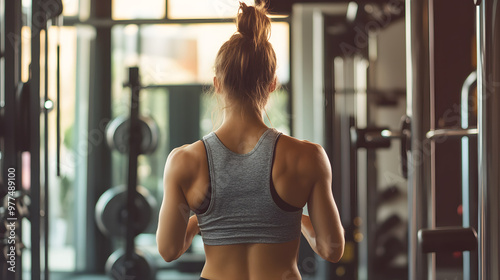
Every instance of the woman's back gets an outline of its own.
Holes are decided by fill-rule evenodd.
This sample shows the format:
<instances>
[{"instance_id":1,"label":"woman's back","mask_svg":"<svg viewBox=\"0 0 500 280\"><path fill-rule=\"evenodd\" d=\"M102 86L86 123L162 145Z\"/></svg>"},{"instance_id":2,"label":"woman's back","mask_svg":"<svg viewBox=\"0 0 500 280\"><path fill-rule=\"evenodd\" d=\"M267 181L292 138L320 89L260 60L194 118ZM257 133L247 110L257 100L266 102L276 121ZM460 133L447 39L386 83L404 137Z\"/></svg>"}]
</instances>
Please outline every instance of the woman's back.
<instances>
[{"instance_id":1,"label":"woman's back","mask_svg":"<svg viewBox=\"0 0 500 280\"><path fill-rule=\"evenodd\" d=\"M249 243L211 246L205 244L206 262L202 276L209 279L263 279L290 279L300 279L297 267L297 258L299 243L299 238L283 243ZM316 158L318 154L318 146L306 141L301 141L285 135L281 135L276 142L275 154L272 166L272 182L279 198L290 206L302 209L307 202L314 182L314 170L320 159ZM206 201L210 200L211 187L209 161L204 143L199 141L191 145L184 146L176 152L176 156L184 158L184 160L179 160L178 168L186 170L191 174L190 178L197 178L190 184L186 184L183 190L190 209L196 211L203 205L207 206ZM258 135L263 129L257 129L255 133L241 133L241 135L235 135L234 130L216 132L217 137L224 145L228 149L237 154L247 154L251 151L255 151L255 147L265 132ZM262 192L266 190L268 186L262 186ZM242 199L252 199L250 196ZM260 175L265 177L265 173ZM221 186L213 186L217 188Z\"/></svg>"}]
</instances>

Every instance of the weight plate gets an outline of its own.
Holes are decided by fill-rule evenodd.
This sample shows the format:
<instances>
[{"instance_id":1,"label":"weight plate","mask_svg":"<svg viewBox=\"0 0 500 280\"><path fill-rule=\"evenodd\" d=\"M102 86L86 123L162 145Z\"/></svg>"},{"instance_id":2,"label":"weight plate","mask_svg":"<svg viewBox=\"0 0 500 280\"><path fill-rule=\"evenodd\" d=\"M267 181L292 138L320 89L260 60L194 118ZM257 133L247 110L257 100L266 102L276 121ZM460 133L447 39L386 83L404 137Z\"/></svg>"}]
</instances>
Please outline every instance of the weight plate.
<instances>
[{"instance_id":1,"label":"weight plate","mask_svg":"<svg viewBox=\"0 0 500 280\"><path fill-rule=\"evenodd\" d=\"M109 236L126 236L126 213L127 188L124 184L119 186L114 187L104 192L97 202L95 214L96 222L100 230L105 234ZM156 201L149 193L147 189L141 186L137 186L137 195L134 200L135 209L131 210L132 225L134 236L135 236L143 232L149 225L156 210Z\"/></svg>"},{"instance_id":2,"label":"weight plate","mask_svg":"<svg viewBox=\"0 0 500 280\"><path fill-rule=\"evenodd\" d=\"M121 116L112 120L106 127L106 138L108 145L111 149L115 149L121 153L126 154L129 150L129 140L130 122L128 117ZM155 151L158 145L159 137L159 128L153 118L142 116L139 119L139 123L141 134L140 154L149 154Z\"/></svg>"},{"instance_id":3,"label":"weight plate","mask_svg":"<svg viewBox=\"0 0 500 280\"><path fill-rule=\"evenodd\" d=\"M111 254L106 263L105 268L106 272L111 279L121 280L126 279L139 279L150 280L155 279L155 271L154 262L144 253L137 249L134 252L130 260L126 260L124 250L120 249Z\"/></svg>"}]
</instances>

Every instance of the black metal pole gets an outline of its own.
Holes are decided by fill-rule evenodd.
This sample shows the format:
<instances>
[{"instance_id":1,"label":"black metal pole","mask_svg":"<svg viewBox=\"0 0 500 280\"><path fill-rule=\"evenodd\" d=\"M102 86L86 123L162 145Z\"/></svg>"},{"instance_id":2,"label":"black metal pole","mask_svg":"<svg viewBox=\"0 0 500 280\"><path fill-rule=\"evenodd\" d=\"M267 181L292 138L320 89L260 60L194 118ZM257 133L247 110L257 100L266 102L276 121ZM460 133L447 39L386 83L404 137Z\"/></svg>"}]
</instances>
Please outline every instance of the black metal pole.
<instances>
[{"instance_id":1,"label":"black metal pole","mask_svg":"<svg viewBox=\"0 0 500 280\"><path fill-rule=\"evenodd\" d=\"M86 241L87 246L84 254L85 262L83 270L88 273L99 273L104 272L106 260L111 252L112 243L109 238L103 235L96 226L94 217L95 213L95 205L100 196L111 187L111 179L112 167L111 152L105 141L101 140L106 126L111 117L112 112L111 105L111 75L112 71L111 56L111 27L95 27L95 38L92 43L90 54L91 58L89 76L90 76L88 126L88 144L86 206ZM90 0L90 19L111 19L111 1Z\"/></svg>"},{"instance_id":2,"label":"black metal pole","mask_svg":"<svg viewBox=\"0 0 500 280\"><path fill-rule=\"evenodd\" d=\"M500 279L500 245L499 241L500 231L500 220L499 216L500 208L500 115L500 103L500 0L482 0L477 8L477 79L478 129L478 170L479 178L478 182L479 190L478 204L479 210L478 234L479 280Z\"/></svg>"},{"instance_id":3,"label":"black metal pole","mask_svg":"<svg viewBox=\"0 0 500 280\"><path fill-rule=\"evenodd\" d=\"M417 234L420 229L430 227L431 217L429 204L430 168L429 164L430 160L429 155L423 152L425 143L427 142L425 134L429 130L430 102L429 45L428 0L407 0L405 4L406 40L407 109L407 114L411 121L411 147L408 156L408 209L409 213L408 228L408 261L409 267L408 280L424 280L428 279L429 264L426 255L419 249Z\"/></svg>"},{"instance_id":4,"label":"black metal pole","mask_svg":"<svg viewBox=\"0 0 500 280\"><path fill-rule=\"evenodd\" d=\"M61 30L60 22L61 16L56 20L58 20L58 35L56 51L56 143L56 170L56 174L59 178L60 174L60 151L61 146L60 123L60 28Z\"/></svg>"},{"instance_id":5,"label":"black metal pole","mask_svg":"<svg viewBox=\"0 0 500 280\"><path fill-rule=\"evenodd\" d=\"M130 118L129 154L128 175L127 201L126 220L126 241L125 258L127 261L132 259L135 245L134 242L135 233L133 231L133 225L132 225L135 206L134 199L137 195L137 173L139 149L139 141L141 138L139 126L139 95L140 91L139 70L136 66L129 68L129 85L131 89Z\"/></svg>"},{"instance_id":6,"label":"black metal pole","mask_svg":"<svg viewBox=\"0 0 500 280\"><path fill-rule=\"evenodd\" d=\"M2 150L2 171L3 184L0 188L0 194L1 204L5 201L7 205L12 205L13 201L13 193L17 192L21 190L21 166L19 158L17 133L19 128L16 125L15 117L19 114L16 99L16 92L20 91L21 46L21 26L22 8L20 0L0 1L0 3L3 7L2 17L3 31L1 35L4 46L2 57L4 64L4 78L2 82L4 96L3 100L3 109L2 135L3 140L1 144ZM0 279L16 280L21 279L22 272L20 272L21 255L17 255L17 250L20 246L18 240L21 240L21 231L22 219L15 208L12 212L5 209L5 216L0 221L0 223L10 224L11 222L15 224L14 228L8 227L9 233L5 233L10 237L13 233L17 243L12 244L10 242L0 245L1 252ZM11 192L13 186L15 190ZM10 249L13 245L14 250ZM7 236L0 236L2 238Z\"/></svg>"},{"instance_id":7,"label":"black metal pole","mask_svg":"<svg viewBox=\"0 0 500 280\"><path fill-rule=\"evenodd\" d=\"M48 95L48 73L49 75L48 66L48 54L49 42L48 44L49 36L48 34L49 30L49 25L47 20L45 24L44 53L44 104L43 108L44 114L44 185L43 196L44 202L42 207L44 214L43 218L44 252L44 279L47 280L49 279L49 259L48 255L49 247L49 160L48 143L49 139L48 135L49 131L48 126L48 115L49 111L47 107L49 98Z\"/></svg>"},{"instance_id":8,"label":"black metal pole","mask_svg":"<svg viewBox=\"0 0 500 280\"><path fill-rule=\"evenodd\" d=\"M45 25L45 17L41 16L42 13L40 0L32 0L31 53L31 60L30 99L30 170L31 174L30 179L31 203L30 207L31 229L31 280L40 279L41 268L40 267L40 175L40 31Z\"/></svg>"}]
</instances>

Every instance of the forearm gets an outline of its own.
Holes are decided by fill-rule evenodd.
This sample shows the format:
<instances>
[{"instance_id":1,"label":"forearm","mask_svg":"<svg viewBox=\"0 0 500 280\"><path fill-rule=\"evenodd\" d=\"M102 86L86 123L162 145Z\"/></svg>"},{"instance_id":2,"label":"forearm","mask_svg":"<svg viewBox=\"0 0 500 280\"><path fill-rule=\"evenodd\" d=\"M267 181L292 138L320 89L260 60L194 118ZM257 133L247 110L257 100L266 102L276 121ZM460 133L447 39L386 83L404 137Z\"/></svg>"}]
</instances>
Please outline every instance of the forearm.
<instances>
[{"instance_id":1,"label":"forearm","mask_svg":"<svg viewBox=\"0 0 500 280\"><path fill-rule=\"evenodd\" d=\"M335 235L328 235L326 238L322 237L318 238L316 231L315 231L309 216L302 215L301 227L302 233L310 245L314 252L326 260L333 262L337 262L343 254L344 240L343 227L340 231L339 236Z\"/></svg>"},{"instance_id":2,"label":"forearm","mask_svg":"<svg viewBox=\"0 0 500 280\"><path fill-rule=\"evenodd\" d=\"M301 229L302 233L310 245L313 250L318 254L319 254L316 244L316 234L313 227L309 216L303 214L302 216L301 225Z\"/></svg>"},{"instance_id":3,"label":"forearm","mask_svg":"<svg viewBox=\"0 0 500 280\"><path fill-rule=\"evenodd\" d=\"M183 248L178 257L179 257L187 251L191 244L193 239L199 232L198 222L197 217L196 215L192 215L188 221L188 225L187 225Z\"/></svg>"}]
</instances>

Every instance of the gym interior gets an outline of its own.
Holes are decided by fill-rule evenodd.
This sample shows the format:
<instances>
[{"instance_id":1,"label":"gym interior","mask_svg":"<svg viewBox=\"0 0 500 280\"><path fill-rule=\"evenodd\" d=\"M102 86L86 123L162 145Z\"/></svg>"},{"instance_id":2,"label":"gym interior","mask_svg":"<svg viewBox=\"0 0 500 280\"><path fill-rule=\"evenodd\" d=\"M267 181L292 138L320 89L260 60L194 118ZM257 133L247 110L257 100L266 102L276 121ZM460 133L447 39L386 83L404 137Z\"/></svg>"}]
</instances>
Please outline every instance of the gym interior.
<instances>
[{"instance_id":1,"label":"gym interior","mask_svg":"<svg viewBox=\"0 0 500 280\"><path fill-rule=\"evenodd\" d=\"M315 255L307 243L301 241L298 264L303 279L418 280L435 279L500 280L500 0L312 0L269 0L267 4L272 15L271 42L277 54L279 89L273 93L268 105L266 122L286 134L323 145L332 165L333 191L345 231L345 253L339 263L330 263ZM236 0L0 0L1 53L0 64L0 279L198 279L205 260L202 238L197 235L187 253L169 264L157 252L155 235L163 189L163 167L171 149L198 140L216 127L216 101L211 94L214 58L222 43L235 32L234 18L239 4ZM132 127L141 137L128 137ZM122 273L132 265L136 274Z\"/></svg>"}]
</instances>

